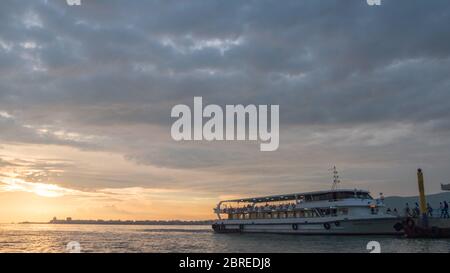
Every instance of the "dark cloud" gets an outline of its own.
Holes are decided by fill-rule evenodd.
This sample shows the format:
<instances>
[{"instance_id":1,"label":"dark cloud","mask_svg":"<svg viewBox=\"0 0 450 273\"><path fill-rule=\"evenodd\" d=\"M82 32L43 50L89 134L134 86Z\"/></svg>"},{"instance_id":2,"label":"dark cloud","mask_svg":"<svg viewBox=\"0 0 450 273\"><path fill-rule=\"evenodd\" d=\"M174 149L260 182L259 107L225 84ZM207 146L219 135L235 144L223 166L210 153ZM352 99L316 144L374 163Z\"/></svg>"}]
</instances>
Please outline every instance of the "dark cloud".
<instances>
[{"instance_id":1,"label":"dark cloud","mask_svg":"<svg viewBox=\"0 0 450 273\"><path fill-rule=\"evenodd\" d=\"M389 162L398 160L389 150L397 150L396 154L409 153L414 145L422 145L424 150L429 148L427 140L434 139L436 143L445 143L428 156L429 160L443 160L439 150L449 147L445 141L450 129L450 31L450 3L446 0L383 0L382 7L370 7L362 0L242 1L84 1L82 7L69 7L62 1L6 1L0 3L0 110L13 115L15 119L0 119L1 140L7 142L42 143L74 146L89 149L99 148L120 153L134 162L174 168L200 168L227 171L235 169L242 173L246 170L269 173L271 168L254 169L251 161L256 159L263 166L270 166L270 160L256 152L256 145L180 145L170 140L170 108L177 103L192 104L193 95L202 95L205 103L226 104L279 104L282 132L280 153L272 154L286 166L289 180L297 174L292 165L306 164L308 157L293 155L295 148L326 158L328 149L347 153L351 159L335 158L344 162L357 162L360 156L383 152ZM35 131L42 127L76 133L101 139L98 143L87 143L51 134L39 134ZM325 137L321 147L313 144L318 134ZM380 136L371 128L386 129L386 135ZM345 146L345 140L355 138L354 147ZM327 141L336 141L338 147L322 145ZM337 141L333 135L347 128ZM405 135L409 141L395 142L400 138ZM398 124L404 124L409 129L398 129ZM297 140L308 141L298 147Z\"/></svg>"},{"instance_id":2,"label":"dark cloud","mask_svg":"<svg viewBox=\"0 0 450 273\"><path fill-rule=\"evenodd\" d=\"M174 103L197 94L222 105L230 101L272 103L278 103L283 106L282 120L290 123L345 122L396 119L435 119L433 113L419 113L409 115L417 100L433 104L443 110L448 110L448 79L444 76L449 69L450 38L446 27L450 21L447 1L384 1L382 8L371 8L363 1L354 0L343 3L339 1L293 1L280 4L275 1L207 1L174 2L170 1L107 1L87 1L82 8L67 7L62 1L23 3L5 3L1 40L4 45L10 44L12 48L1 52L4 74L9 76L2 88L2 101L12 109L26 104L55 111L59 104L65 104L65 111L83 120L109 123L108 119L96 118L96 114L114 118L114 113L105 114L108 105L131 109L116 120L156 123L165 123L166 119L158 105ZM78 105L94 105L91 119L84 119ZM19 45L32 41L37 48L24 48ZM386 106L397 109L386 111Z\"/></svg>"}]
</instances>

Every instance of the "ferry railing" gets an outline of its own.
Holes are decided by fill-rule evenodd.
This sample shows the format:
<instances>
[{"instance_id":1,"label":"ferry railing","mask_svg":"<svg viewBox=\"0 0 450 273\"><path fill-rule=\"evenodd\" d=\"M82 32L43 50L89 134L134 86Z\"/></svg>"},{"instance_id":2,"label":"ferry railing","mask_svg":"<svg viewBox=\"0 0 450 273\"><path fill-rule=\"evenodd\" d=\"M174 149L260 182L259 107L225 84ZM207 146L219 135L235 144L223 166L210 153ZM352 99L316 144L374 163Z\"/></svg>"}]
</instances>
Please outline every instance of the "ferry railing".
<instances>
[{"instance_id":1,"label":"ferry railing","mask_svg":"<svg viewBox=\"0 0 450 273\"><path fill-rule=\"evenodd\" d=\"M262 212L291 212L296 210L296 205L292 204L288 205L281 205L275 206L275 205L251 207L230 208L225 208L219 209L220 213L252 213L257 212L255 213ZM216 208L215 211L217 210Z\"/></svg>"},{"instance_id":2,"label":"ferry railing","mask_svg":"<svg viewBox=\"0 0 450 273\"><path fill-rule=\"evenodd\" d=\"M231 207L227 208L221 208L219 211L222 213L238 213L261 212L273 212L294 211L297 207L293 203L289 205L279 205L259 206L245 207L235 208ZM439 209L433 209L432 214L428 217L437 218L441 218L441 215L444 215L443 210L438 208ZM405 215L405 209L401 209L395 213L391 210L390 214ZM408 216L412 217L417 213L415 208L410 209L410 213ZM217 212L217 207L213 210ZM387 209L383 211L387 213Z\"/></svg>"}]
</instances>

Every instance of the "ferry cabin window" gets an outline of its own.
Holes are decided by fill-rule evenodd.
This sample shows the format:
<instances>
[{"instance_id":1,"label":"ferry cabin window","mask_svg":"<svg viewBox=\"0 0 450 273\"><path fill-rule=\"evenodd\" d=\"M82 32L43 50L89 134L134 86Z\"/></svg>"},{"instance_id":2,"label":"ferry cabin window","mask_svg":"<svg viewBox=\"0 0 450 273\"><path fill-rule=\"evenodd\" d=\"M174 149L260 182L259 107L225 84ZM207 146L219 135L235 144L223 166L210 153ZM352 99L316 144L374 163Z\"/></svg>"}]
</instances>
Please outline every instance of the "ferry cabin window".
<instances>
[{"instance_id":1,"label":"ferry cabin window","mask_svg":"<svg viewBox=\"0 0 450 273\"><path fill-rule=\"evenodd\" d=\"M368 193L362 192L358 192L357 194L357 198L360 199L372 199L372 198Z\"/></svg>"},{"instance_id":2,"label":"ferry cabin window","mask_svg":"<svg viewBox=\"0 0 450 273\"><path fill-rule=\"evenodd\" d=\"M329 216L327 217L333 216L337 216L337 209L334 209L327 208L323 209L319 209L320 214L323 216Z\"/></svg>"},{"instance_id":3,"label":"ferry cabin window","mask_svg":"<svg viewBox=\"0 0 450 273\"><path fill-rule=\"evenodd\" d=\"M335 193L336 195L333 199L341 200L344 199L350 199L354 198L363 199L372 199L372 198L368 193L364 192L356 192L356 193L353 191L346 191L344 192L339 192Z\"/></svg>"},{"instance_id":4,"label":"ferry cabin window","mask_svg":"<svg viewBox=\"0 0 450 273\"><path fill-rule=\"evenodd\" d=\"M340 208L339 210L339 214L342 215L348 215L348 208Z\"/></svg>"},{"instance_id":5,"label":"ferry cabin window","mask_svg":"<svg viewBox=\"0 0 450 273\"><path fill-rule=\"evenodd\" d=\"M355 198L362 199L372 199L372 198L369 194L365 192L346 191L342 191L340 192L332 192L317 194L311 195L301 196L301 200L308 201L321 201L334 200L351 199Z\"/></svg>"},{"instance_id":6,"label":"ferry cabin window","mask_svg":"<svg viewBox=\"0 0 450 273\"><path fill-rule=\"evenodd\" d=\"M299 218L305 218L322 217L324 216L329 217L333 217L339 215L348 215L348 208L338 208L340 209L332 208L324 208L316 210L301 210L286 212L270 212L248 213L228 213L228 219L234 220L257 219L266 219ZM377 214L379 210L375 210L371 213Z\"/></svg>"},{"instance_id":7,"label":"ferry cabin window","mask_svg":"<svg viewBox=\"0 0 450 273\"><path fill-rule=\"evenodd\" d=\"M338 192L336 198L337 199L348 199L355 198L355 193L353 192Z\"/></svg>"},{"instance_id":8,"label":"ferry cabin window","mask_svg":"<svg viewBox=\"0 0 450 273\"><path fill-rule=\"evenodd\" d=\"M349 191L345 192L337 192L336 194L336 198L334 198L338 200L347 199L351 199L355 198L362 199L372 199L368 193L362 192L356 192L356 193L353 191Z\"/></svg>"},{"instance_id":9,"label":"ferry cabin window","mask_svg":"<svg viewBox=\"0 0 450 273\"><path fill-rule=\"evenodd\" d=\"M329 200L333 199L333 194L331 193L322 193L324 194L320 194L312 195L312 201L320 201Z\"/></svg>"},{"instance_id":10,"label":"ferry cabin window","mask_svg":"<svg viewBox=\"0 0 450 273\"><path fill-rule=\"evenodd\" d=\"M297 215L294 215L298 218L301 218L305 216L304 211L303 210L299 210L301 211L297 211L295 214Z\"/></svg>"},{"instance_id":11,"label":"ferry cabin window","mask_svg":"<svg viewBox=\"0 0 450 273\"><path fill-rule=\"evenodd\" d=\"M316 217L318 216L316 212L315 211L311 211L309 210L304 212L304 217L307 218Z\"/></svg>"}]
</instances>

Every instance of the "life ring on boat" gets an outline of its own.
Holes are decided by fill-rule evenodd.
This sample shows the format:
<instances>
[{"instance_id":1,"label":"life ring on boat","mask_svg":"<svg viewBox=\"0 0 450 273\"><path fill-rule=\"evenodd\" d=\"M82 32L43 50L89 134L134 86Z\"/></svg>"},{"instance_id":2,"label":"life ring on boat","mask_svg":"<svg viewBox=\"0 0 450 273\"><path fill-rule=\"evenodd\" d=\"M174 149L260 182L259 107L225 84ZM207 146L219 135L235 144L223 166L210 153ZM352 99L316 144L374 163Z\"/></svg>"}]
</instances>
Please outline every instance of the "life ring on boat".
<instances>
[{"instance_id":1,"label":"life ring on boat","mask_svg":"<svg viewBox=\"0 0 450 273\"><path fill-rule=\"evenodd\" d=\"M392 227L398 232L401 231L403 228L404 230L404 227L402 223L399 222L397 223Z\"/></svg>"},{"instance_id":2,"label":"life ring on boat","mask_svg":"<svg viewBox=\"0 0 450 273\"><path fill-rule=\"evenodd\" d=\"M409 228L413 228L415 225L415 223L413 219L409 218L406 220L406 224Z\"/></svg>"},{"instance_id":3,"label":"life ring on boat","mask_svg":"<svg viewBox=\"0 0 450 273\"><path fill-rule=\"evenodd\" d=\"M323 225L326 230L329 230L331 227L329 223L324 223Z\"/></svg>"},{"instance_id":4,"label":"life ring on boat","mask_svg":"<svg viewBox=\"0 0 450 273\"><path fill-rule=\"evenodd\" d=\"M298 230L298 225L294 223L293 225L292 223L292 229L294 230Z\"/></svg>"}]
</instances>

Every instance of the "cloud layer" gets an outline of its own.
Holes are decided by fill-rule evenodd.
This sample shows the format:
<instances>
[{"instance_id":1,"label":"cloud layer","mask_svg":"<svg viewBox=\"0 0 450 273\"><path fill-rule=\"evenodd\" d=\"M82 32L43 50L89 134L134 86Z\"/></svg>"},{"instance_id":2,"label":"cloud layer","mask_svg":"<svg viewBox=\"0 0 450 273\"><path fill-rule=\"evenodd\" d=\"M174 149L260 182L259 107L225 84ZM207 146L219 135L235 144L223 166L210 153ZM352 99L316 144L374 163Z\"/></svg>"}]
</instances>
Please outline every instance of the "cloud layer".
<instances>
[{"instance_id":1,"label":"cloud layer","mask_svg":"<svg viewBox=\"0 0 450 273\"><path fill-rule=\"evenodd\" d=\"M54 145L74 148L87 153L111 153L123 159L137 169L124 168L120 178L85 166L82 152L67 166L61 166L61 178L50 181L75 189L128 188L194 188L214 196L229 194L270 193L274 191L306 190L329 187L327 169L335 163L342 168L349 187L360 186L398 194L415 192L414 171L419 165L428 169L432 191L436 191L439 183L448 182L450 157L450 31L450 3L446 0L384 0L381 7L370 7L363 0L245 1L84 1L82 7L69 7L62 1L5 1L0 4L0 140L5 145L0 154L16 157L27 157L19 148L12 154L4 149L12 147ZM260 153L256 143L176 143L170 139L170 109L180 103L192 105L193 96L202 96L205 103L223 104L279 104L281 129L280 150L272 153ZM53 154L59 160L67 160L66 154ZM0 159L0 168L9 163Z\"/></svg>"}]
</instances>

